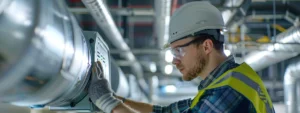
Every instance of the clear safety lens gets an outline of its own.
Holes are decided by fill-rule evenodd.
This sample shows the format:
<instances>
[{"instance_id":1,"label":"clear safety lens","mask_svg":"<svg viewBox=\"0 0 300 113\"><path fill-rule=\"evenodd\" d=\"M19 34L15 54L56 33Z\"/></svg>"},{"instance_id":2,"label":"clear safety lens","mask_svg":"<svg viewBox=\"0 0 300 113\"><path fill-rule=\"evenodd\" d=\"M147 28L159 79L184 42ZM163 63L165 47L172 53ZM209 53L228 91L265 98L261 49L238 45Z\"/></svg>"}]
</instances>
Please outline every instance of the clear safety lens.
<instances>
[{"instance_id":1,"label":"clear safety lens","mask_svg":"<svg viewBox=\"0 0 300 113\"><path fill-rule=\"evenodd\" d=\"M184 56L185 52L184 54L183 48L179 47L175 47L177 48L173 48L172 47L171 52L174 58L178 59Z\"/></svg>"}]
</instances>

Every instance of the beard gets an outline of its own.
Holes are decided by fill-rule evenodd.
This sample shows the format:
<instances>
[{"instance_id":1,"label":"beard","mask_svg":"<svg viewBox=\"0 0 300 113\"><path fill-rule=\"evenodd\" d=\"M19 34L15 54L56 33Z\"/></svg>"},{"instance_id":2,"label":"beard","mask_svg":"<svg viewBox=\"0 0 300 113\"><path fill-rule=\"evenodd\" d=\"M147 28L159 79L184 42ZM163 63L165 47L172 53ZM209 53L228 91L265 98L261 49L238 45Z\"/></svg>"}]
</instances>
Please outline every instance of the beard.
<instances>
[{"instance_id":1,"label":"beard","mask_svg":"<svg viewBox=\"0 0 300 113\"><path fill-rule=\"evenodd\" d=\"M183 80L188 81L190 81L197 77L203 70L204 68L207 64L208 59L204 56L202 52L198 52L200 53L197 55L196 61L194 65L195 66L192 66L188 71L187 69L187 74L181 78L183 78Z\"/></svg>"}]
</instances>

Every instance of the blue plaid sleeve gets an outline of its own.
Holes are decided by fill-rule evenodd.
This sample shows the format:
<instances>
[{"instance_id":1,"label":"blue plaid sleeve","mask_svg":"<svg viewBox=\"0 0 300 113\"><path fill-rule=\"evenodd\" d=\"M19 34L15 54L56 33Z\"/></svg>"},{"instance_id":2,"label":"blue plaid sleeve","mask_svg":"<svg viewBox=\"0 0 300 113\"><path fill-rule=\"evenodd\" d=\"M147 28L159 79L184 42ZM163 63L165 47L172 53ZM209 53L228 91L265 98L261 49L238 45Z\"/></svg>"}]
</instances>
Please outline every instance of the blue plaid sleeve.
<instances>
[{"instance_id":1,"label":"blue plaid sleeve","mask_svg":"<svg viewBox=\"0 0 300 113\"><path fill-rule=\"evenodd\" d=\"M193 112L204 113L229 113L234 111L242 101L243 101L244 97L236 91L231 88L227 86L223 86L225 87L222 87L206 91L205 93L194 108L192 110Z\"/></svg>"},{"instance_id":2,"label":"blue plaid sleeve","mask_svg":"<svg viewBox=\"0 0 300 113\"><path fill-rule=\"evenodd\" d=\"M171 104L168 106L160 106L154 105L153 108L153 112L156 113L181 113L185 111L189 110L189 108L191 104L191 99L185 99L187 100L182 100Z\"/></svg>"}]
</instances>

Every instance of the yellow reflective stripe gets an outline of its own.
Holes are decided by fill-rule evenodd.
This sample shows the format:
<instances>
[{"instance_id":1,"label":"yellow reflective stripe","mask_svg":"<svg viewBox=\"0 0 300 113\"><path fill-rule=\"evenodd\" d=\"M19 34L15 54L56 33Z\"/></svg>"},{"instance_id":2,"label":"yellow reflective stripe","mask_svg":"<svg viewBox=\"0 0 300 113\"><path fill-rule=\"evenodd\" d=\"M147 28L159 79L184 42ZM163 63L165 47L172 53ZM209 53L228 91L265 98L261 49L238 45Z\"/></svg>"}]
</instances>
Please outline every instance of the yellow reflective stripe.
<instances>
[{"instance_id":1,"label":"yellow reflective stripe","mask_svg":"<svg viewBox=\"0 0 300 113\"><path fill-rule=\"evenodd\" d=\"M235 71L238 72L240 72L237 70L246 71L249 73L251 73L252 69L252 68L245 63L241 63L243 64L239 64L241 65L237 67L227 71L224 73L209 85L208 87L213 85L225 79L227 79L231 74L231 72ZM246 68L251 68L249 69L244 69ZM227 78L223 78L226 77L227 77ZM243 73L242 71L241 73Z\"/></svg>"},{"instance_id":2,"label":"yellow reflective stripe","mask_svg":"<svg viewBox=\"0 0 300 113\"><path fill-rule=\"evenodd\" d=\"M198 102L200 98L206 90L222 86L223 85L224 86L228 84L222 83L223 84L213 85L216 83L220 81L220 80L224 80L222 79L224 76L228 76L226 75L231 74L231 70L229 70L227 71L211 83L210 85L203 89L198 91L198 93L194 98L190 107L192 109L195 105L196 107L196 105Z\"/></svg>"},{"instance_id":3,"label":"yellow reflective stripe","mask_svg":"<svg viewBox=\"0 0 300 113\"><path fill-rule=\"evenodd\" d=\"M226 80L220 83L206 88L199 91L197 95L193 100L191 105L190 108L193 108L195 105L196 107L196 105L198 102L200 98L206 90L215 88L225 86L228 84L229 79Z\"/></svg>"},{"instance_id":4,"label":"yellow reflective stripe","mask_svg":"<svg viewBox=\"0 0 300 113\"><path fill-rule=\"evenodd\" d=\"M266 96L268 96L268 93L263 92L263 89L265 89L264 85L261 85L256 82L251 80L249 77L237 72L234 72L232 76L233 77L234 77L242 81L249 86L255 90L256 90L257 93L259 97L264 97L260 99L267 102L265 103L267 103L269 108L272 108L272 103L271 103L267 100L270 100L270 98ZM255 76L257 75L253 75L251 76ZM258 75L257 76L258 78Z\"/></svg>"},{"instance_id":5,"label":"yellow reflective stripe","mask_svg":"<svg viewBox=\"0 0 300 113\"><path fill-rule=\"evenodd\" d=\"M196 105L203 94L206 90L224 86L228 85L245 96L245 97L249 99L254 106L257 112L264 111L261 113L273 113L273 107L272 102L261 79L260 78L252 68L245 63L243 63L238 67L227 71L215 80L207 87L202 90L200 90L194 99L190 108L192 109Z\"/></svg>"},{"instance_id":6,"label":"yellow reflective stripe","mask_svg":"<svg viewBox=\"0 0 300 113\"><path fill-rule=\"evenodd\" d=\"M261 89L263 93L267 98L267 100L270 105L271 108L272 106L273 105L270 97L265 87L264 88L264 84L263 82L260 78L258 74L257 76L257 73L254 71L253 70L250 66L245 63L242 63L239 67L241 68L235 69L233 70L236 72L238 72L243 74L244 75L250 75L246 77L250 78L253 81L260 85L261 87Z\"/></svg>"},{"instance_id":7,"label":"yellow reflective stripe","mask_svg":"<svg viewBox=\"0 0 300 113\"><path fill-rule=\"evenodd\" d=\"M264 85L260 85L256 82L250 79L249 76L247 76L239 72L231 72L224 77L218 82L222 82L212 86L215 87L220 87L220 86L228 84L229 85L232 87L230 84L234 84L239 85L231 81L230 82L226 79L231 78L235 78L241 81L245 84L246 84L245 88L251 88L258 94L255 94L255 97L260 97L260 101L266 102L264 103L267 104L265 109L266 109L268 113L272 112L273 110L272 106L272 102L269 102L269 100L272 100L268 97L268 93L264 93L262 89L265 89ZM241 93L242 92L247 92L250 90L244 90L240 91L236 90ZM258 77L258 75L252 75L252 77Z\"/></svg>"},{"instance_id":8,"label":"yellow reflective stripe","mask_svg":"<svg viewBox=\"0 0 300 113\"><path fill-rule=\"evenodd\" d=\"M246 85L246 87L245 88L239 91L239 90L236 91L238 91L241 93L249 92L250 91L249 89L255 90L256 94L249 97L247 98L253 98L254 95L255 97L261 99L259 100L265 104L265 108L263 109L267 110L267 113L271 113L273 112L272 103L269 103L267 100L271 98L266 97L267 93L263 93L261 89L266 88L263 86L261 86L257 83L249 79L249 77L237 72L233 72L232 74L232 78L238 79L240 81ZM233 87L240 85L241 84L239 84L235 82L230 82L229 84L232 88ZM230 84L234 84L232 85L230 85ZM262 97L264 98L259 98Z\"/></svg>"},{"instance_id":9,"label":"yellow reflective stripe","mask_svg":"<svg viewBox=\"0 0 300 113\"><path fill-rule=\"evenodd\" d=\"M229 70L227 71L215 80L211 83L208 87L215 85L215 84L220 82L220 81L224 80L224 77L232 75L231 74L232 70Z\"/></svg>"},{"instance_id":10,"label":"yellow reflective stripe","mask_svg":"<svg viewBox=\"0 0 300 113\"><path fill-rule=\"evenodd\" d=\"M257 94L255 90L249 87L243 82L235 78L230 78L229 86L231 87L243 95L250 101L251 101L251 102L258 113L266 113L266 108L265 104L261 100Z\"/></svg>"}]
</instances>

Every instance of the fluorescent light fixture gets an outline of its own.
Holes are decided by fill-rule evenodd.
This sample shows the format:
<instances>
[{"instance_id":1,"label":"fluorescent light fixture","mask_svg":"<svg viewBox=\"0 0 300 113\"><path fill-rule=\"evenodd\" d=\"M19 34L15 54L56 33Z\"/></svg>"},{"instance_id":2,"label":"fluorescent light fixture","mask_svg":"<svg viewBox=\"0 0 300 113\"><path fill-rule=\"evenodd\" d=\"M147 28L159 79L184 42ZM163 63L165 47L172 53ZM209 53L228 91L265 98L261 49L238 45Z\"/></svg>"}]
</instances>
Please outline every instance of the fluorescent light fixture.
<instances>
[{"instance_id":1,"label":"fluorescent light fixture","mask_svg":"<svg viewBox=\"0 0 300 113\"><path fill-rule=\"evenodd\" d=\"M150 65L150 71L153 73L157 71L157 68L155 63L153 62L151 62Z\"/></svg>"},{"instance_id":2,"label":"fluorescent light fixture","mask_svg":"<svg viewBox=\"0 0 300 113\"><path fill-rule=\"evenodd\" d=\"M165 61L169 63L173 61L173 56L171 52L171 50L167 50L165 53Z\"/></svg>"},{"instance_id":3,"label":"fluorescent light fixture","mask_svg":"<svg viewBox=\"0 0 300 113\"><path fill-rule=\"evenodd\" d=\"M224 53L226 56L230 56L231 55L231 51L226 49L225 48Z\"/></svg>"},{"instance_id":4,"label":"fluorescent light fixture","mask_svg":"<svg viewBox=\"0 0 300 113\"><path fill-rule=\"evenodd\" d=\"M166 65L164 69L166 75L167 74L171 74L173 71L173 66L169 64L170 65Z\"/></svg>"},{"instance_id":5,"label":"fluorescent light fixture","mask_svg":"<svg viewBox=\"0 0 300 113\"><path fill-rule=\"evenodd\" d=\"M175 93L177 89L174 85L169 85L165 86L165 89L164 89L166 93Z\"/></svg>"}]
</instances>

